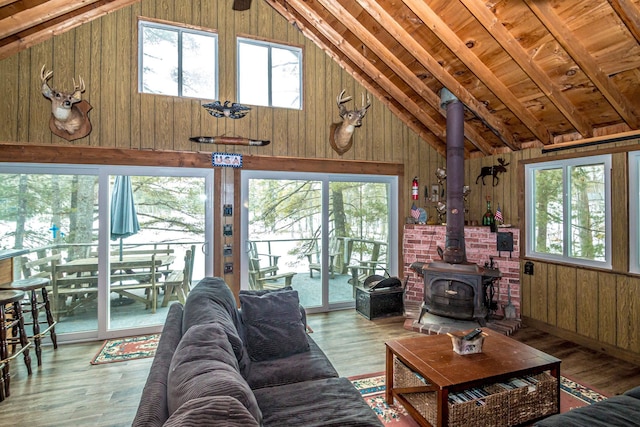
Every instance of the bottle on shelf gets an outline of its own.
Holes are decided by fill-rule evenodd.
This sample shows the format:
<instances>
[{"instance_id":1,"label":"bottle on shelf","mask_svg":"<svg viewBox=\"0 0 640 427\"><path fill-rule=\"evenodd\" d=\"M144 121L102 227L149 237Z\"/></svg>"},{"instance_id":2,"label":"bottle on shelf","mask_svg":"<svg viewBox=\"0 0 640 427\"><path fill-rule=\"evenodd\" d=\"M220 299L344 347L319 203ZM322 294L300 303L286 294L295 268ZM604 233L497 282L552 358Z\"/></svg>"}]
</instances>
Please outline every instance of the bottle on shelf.
<instances>
[{"instance_id":1,"label":"bottle on shelf","mask_svg":"<svg viewBox=\"0 0 640 427\"><path fill-rule=\"evenodd\" d=\"M495 231L495 218L493 213L491 209L491 203L490 198L491 197L487 196L487 209L482 219L482 225L491 227L491 231Z\"/></svg>"}]
</instances>

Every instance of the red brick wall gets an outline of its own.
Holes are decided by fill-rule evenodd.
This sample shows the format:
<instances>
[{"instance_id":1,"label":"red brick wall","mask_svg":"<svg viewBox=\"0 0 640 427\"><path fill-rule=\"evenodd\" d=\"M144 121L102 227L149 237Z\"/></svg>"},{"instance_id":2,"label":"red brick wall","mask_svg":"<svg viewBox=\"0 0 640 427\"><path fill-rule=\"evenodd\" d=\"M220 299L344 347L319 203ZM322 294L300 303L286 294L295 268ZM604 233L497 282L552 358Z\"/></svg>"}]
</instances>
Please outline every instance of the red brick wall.
<instances>
[{"instance_id":1,"label":"red brick wall","mask_svg":"<svg viewBox=\"0 0 640 427\"><path fill-rule=\"evenodd\" d=\"M503 315L503 307L508 301L507 290L510 286L511 302L516 308L516 317L520 317L519 245L519 229L513 228L500 228L500 232L513 232L514 250L510 252L497 252L497 234L490 231L489 227L481 227L465 226L466 255L469 262L484 266L485 262L489 262L491 255L502 274L495 297L498 301L499 308L496 314ZM404 228L403 253L403 269L405 277L409 277L406 294L406 300L422 302L423 298L423 278L409 268L413 262L429 262L440 259L437 252L438 247L444 249L446 230L446 226L438 225L419 225L407 224Z\"/></svg>"}]
</instances>

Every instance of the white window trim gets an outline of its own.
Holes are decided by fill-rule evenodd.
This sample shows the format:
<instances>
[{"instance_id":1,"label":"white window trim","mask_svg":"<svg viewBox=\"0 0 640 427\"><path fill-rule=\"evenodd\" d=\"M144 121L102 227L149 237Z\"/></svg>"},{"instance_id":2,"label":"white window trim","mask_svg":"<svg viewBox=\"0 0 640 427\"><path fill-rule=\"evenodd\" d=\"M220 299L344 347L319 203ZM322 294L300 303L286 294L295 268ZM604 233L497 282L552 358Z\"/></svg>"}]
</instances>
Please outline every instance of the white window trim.
<instances>
[{"instance_id":1,"label":"white window trim","mask_svg":"<svg viewBox=\"0 0 640 427\"><path fill-rule=\"evenodd\" d=\"M142 19L139 19L138 24L138 92L142 94L168 96L176 97L173 95L145 92L143 89L143 62L144 64L143 36L142 27L165 29L178 32L179 36L179 42L178 81L178 93L177 97L193 99L209 99L209 97L198 97L184 96L182 93L182 56L181 52L182 42L182 33L189 33L203 35L213 38L215 41L215 52L214 52L216 67L212 71L215 76L215 95L213 99L219 99L219 43L218 34L213 31L209 31L187 28L177 25L164 24Z\"/></svg>"},{"instance_id":2,"label":"white window trim","mask_svg":"<svg viewBox=\"0 0 640 427\"><path fill-rule=\"evenodd\" d=\"M628 154L629 172L629 271L633 273L640 273L640 223L640 151L635 151Z\"/></svg>"},{"instance_id":3,"label":"white window trim","mask_svg":"<svg viewBox=\"0 0 640 427\"><path fill-rule=\"evenodd\" d=\"M612 269L611 220L611 155L600 155L596 156L582 157L577 158L530 164L525 165L525 202L526 240L525 253L526 257L584 266L607 269ZM604 164L605 212L605 261L588 260L567 255L568 229L570 211L567 207L569 194L569 181L566 177L568 168L571 167L591 164ZM548 254L535 251L534 239L535 233L534 210L535 205L534 178L534 173L539 170L559 168L563 169L563 200L564 212L563 229L565 235L563 239L564 244L563 255Z\"/></svg>"},{"instance_id":4,"label":"white window trim","mask_svg":"<svg viewBox=\"0 0 640 427\"><path fill-rule=\"evenodd\" d=\"M100 243L110 243L110 191L109 176L121 175L195 177L204 178L206 199L205 204L206 219L204 235L206 242L202 247L205 259L205 276L213 276L213 245L216 243L212 241L214 222L213 211L214 189L214 175L212 169L200 168L177 168L171 167L98 165L90 164L49 164L27 163L0 163L0 174L39 174L86 175L97 176L99 185L98 189L99 223L98 238ZM59 337L59 342L71 342L122 337L122 329L111 329L109 323L109 313L107 312L108 286L106 274L102 273L98 281L98 307L97 316L98 326L96 330L64 334ZM139 335L159 332L162 325L151 325L138 327L134 326L125 330L130 335ZM99 248L100 253L99 271L108 273L109 244L103 245Z\"/></svg>"},{"instance_id":5,"label":"white window trim","mask_svg":"<svg viewBox=\"0 0 640 427\"><path fill-rule=\"evenodd\" d=\"M389 238L388 269L390 276L398 275L398 230L397 226L399 214L398 209L398 177L393 175L341 174L332 174L312 172L289 172L254 170L242 170L241 175L241 198L242 202L241 217L241 248L247 248L248 232L249 180L254 179L308 180L318 181L322 183L323 202L321 207L323 216L322 233L323 241L328 242L328 228L329 207L326 201L329 200L329 182L352 181L360 181L372 183L383 183L389 186L388 198L390 211L388 220ZM240 282L243 289L248 288L249 279L248 274L249 270L247 252L242 250L240 274ZM324 304L320 307L315 307L307 309L308 314L335 309L352 307L356 301L345 304L341 303ZM328 302L328 295L324 294L323 301ZM326 246L322 253L328 253Z\"/></svg>"},{"instance_id":6,"label":"white window trim","mask_svg":"<svg viewBox=\"0 0 640 427\"><path fill-rule=\"evenodd\" d=\"M239 55L241 43L263 46L269 50L269 64L271 64L271 48L275 47L280 49L284 49L296 52L299 59L299 65L300 69L299 74L299 84L300 92L299 96L300 100L299 107L297 108L282 107L273 105L272 92L272 84L271 65L268 69L268 82L269 86L268 95L268 105L264 105L262 106L273 108L281 108L298 110L302 110L304 105L303 92L303 55L302 48L295 46L284 44L258 40L245 37L237 37L236 44L236 62L236 80L237 84L236 91L236 98L238 102L242 102L240 98L240 55Z\"/></svg>"}]
</instances>

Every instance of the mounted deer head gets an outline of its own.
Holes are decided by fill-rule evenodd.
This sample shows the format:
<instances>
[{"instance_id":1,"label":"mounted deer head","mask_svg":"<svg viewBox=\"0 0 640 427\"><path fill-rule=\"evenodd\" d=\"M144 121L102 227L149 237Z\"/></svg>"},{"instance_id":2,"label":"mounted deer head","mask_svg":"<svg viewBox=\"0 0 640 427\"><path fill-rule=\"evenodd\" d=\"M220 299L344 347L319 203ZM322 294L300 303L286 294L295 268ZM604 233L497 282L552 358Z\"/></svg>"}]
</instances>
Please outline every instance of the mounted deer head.
<instances>
[{"instance_id":1,"label":"mounted deer head","mask_svg":"<svg viewBox=\"0 0 640 427\"><path fill-rule=\"evenodd\" d=\"M92 107L85 101L81 100L81 95L85 90L85 85L83 80L80 76L78 85L73 78L74 90L68 93L58 91L50 87L47 82L53 74L53 71L46 71L45 65L42 66L40 77L42 84L42 94L51 101L52 115L50 121L50 129L57 135L69 140L80 138L86 136L91 130L91 125L88 118L87 113Z\"/></svg>"},{"instance_id":2,"label":"mounted deer head","mask_svg":"<svg viewBox=\"0 0 640 427\"><path fill-rule=\"evenodd\" d=\"M337 96L336 100L342 122L332 124L330 130L330 143L332 147L337 153L341 155L348 151L352 146L353 142L352 138L355 128L361 126L362 120L371 104L368 94L365 106L365 95L362 93L362 108L358 110L347 110L344 104L352 99L351 95L343 98L345 90L341 90L343 91Z\"/></svg>"}]
</instances>

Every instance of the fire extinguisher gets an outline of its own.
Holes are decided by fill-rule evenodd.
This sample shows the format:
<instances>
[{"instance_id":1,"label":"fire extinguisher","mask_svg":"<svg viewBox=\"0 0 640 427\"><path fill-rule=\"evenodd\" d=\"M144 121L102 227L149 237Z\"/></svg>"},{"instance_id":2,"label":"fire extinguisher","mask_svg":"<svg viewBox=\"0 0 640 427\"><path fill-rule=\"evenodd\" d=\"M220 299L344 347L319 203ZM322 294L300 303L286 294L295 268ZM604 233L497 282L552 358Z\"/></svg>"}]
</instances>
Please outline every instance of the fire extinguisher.
<instances>
[{"instance_id":1,"label":"fire extinguisher","mask_svg":"<svg viewBox=\"0 0 640 427\"><path fill-rule=\"evenodd\" d=\"M413 201L414 200L418 200L419 196L419 191L418 176L414 177L412 184L412 190L411 192Z\"/></svg>"}]
</instances>

